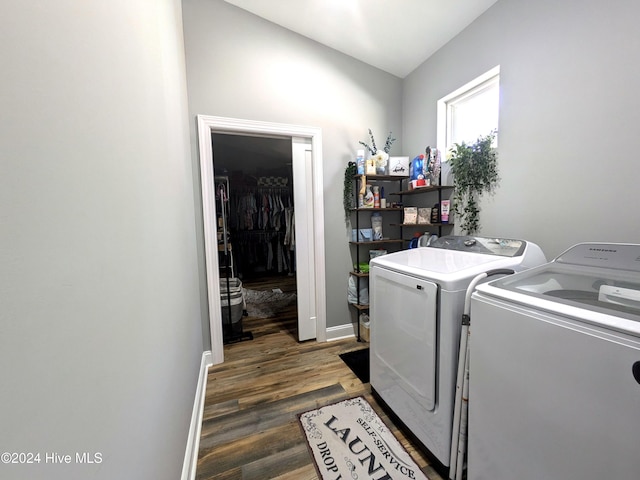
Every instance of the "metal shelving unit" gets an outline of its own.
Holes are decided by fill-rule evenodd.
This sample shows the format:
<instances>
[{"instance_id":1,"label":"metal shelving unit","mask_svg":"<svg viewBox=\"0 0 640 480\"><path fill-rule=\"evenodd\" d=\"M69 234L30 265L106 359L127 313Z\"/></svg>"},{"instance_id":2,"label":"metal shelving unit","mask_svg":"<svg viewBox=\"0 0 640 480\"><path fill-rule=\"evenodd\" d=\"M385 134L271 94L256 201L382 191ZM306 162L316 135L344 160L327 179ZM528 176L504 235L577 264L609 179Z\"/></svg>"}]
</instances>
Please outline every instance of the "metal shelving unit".
<instances>
[{"instance_id":1,"label":"metal shelving unit","mask_svg":"<svg viewBox=\"0 0 640 480\"><path fill-rule=\"evenodd\" d=\"M409 180L409 176L375 175L362 176L358 174L354 179L357 187L362 178L366 178L366 182L397 182L399 191L388 193L387 197L391 196L398 197L399 207L375 208L356 208L350 209L355 218L355 228L358 236L360 229L360 213L365 212L380 212L403 213L404 197L418 195L437 194L437 203L441 204L443 197L443 192L453 190L454 186L442 185L416 188L411 190L403 189L404 182ZM437 235L442 236L444 228L453 228L454 223L438 223L420 224L390 223L389 227L400 227L400 237L371 241L349 241L350 245L355 246L355 261L354 268L349 274L356 279L357 303L350 305L359 313L369 311L369 305L360 302L360 287L361 281L370 277L368 272L360 271L361 260L360 247L371 247L389 245L399 245L403 247L410 239L404 238L404 229L437 228ZM358 317L357 338L361 342L360 322ZM355 187L355 203L357 206L357 198L359 189Z\"/></svg>"},{"instance_id":2,"label":"metal shelving unit","mask_svg":"<svg viewBox=\"0 0 640 480\"><path fill-rule=\"evenodd\" d=\"M402 247L404 240L401 238L389 238L381 240L363 241L350 241L350 245L354 246L355 254L355 261L354 268L350 273L355 279L357 294L357 303L350 305L358 312L357 325L357 337L358 341L362 341L360 327L360 322L359 315L363 312L368 312L370 305L362 303L360 298L361 282L368 279L369 275L368 271L364 272L360 271L361 257L361 247L370 247L391 246L398 245ZM389 183L396 182L398 190L402 189L403 182L409 178L408 176L376 175L357 175L353 180L358 187L358 182L364 181L374 183L382 182ZM360 216L362 212L372 213L377 212L385 213L402 214L402 208L398 207L375 208L365 207L350 209L354 215L356 235L359 235L360 229ZM358 204L357 198L359 189L355 188L355 204ZM368 263L369 257L367 254L366 260Z\"/></svg>"}]
</instances>

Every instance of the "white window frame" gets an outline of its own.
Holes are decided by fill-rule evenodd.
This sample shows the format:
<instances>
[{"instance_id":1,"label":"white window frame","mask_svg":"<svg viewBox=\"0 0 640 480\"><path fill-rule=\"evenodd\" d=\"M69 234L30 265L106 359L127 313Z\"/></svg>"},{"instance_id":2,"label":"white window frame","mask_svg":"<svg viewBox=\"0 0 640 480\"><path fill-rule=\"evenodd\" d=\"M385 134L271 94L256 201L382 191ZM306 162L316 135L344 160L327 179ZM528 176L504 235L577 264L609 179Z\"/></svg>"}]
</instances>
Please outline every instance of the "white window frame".
<instances>
[{"instance_id":1,"label":"white window frame","mask_svg":"<svg viewBox=\"0 0 640 480\"><path fill-rule=\"evenodd\" d=\"M473 95L494 83L499 83L500 67L499 65L483 74L437 101L437 142L438 148L442 154L443 161L446 161L446 154L453 145L450 140L452 123L451 118L451 110L453 105L457 102ZM497 147L497 136L495 141Z\"/></svg>"}]
</instances>

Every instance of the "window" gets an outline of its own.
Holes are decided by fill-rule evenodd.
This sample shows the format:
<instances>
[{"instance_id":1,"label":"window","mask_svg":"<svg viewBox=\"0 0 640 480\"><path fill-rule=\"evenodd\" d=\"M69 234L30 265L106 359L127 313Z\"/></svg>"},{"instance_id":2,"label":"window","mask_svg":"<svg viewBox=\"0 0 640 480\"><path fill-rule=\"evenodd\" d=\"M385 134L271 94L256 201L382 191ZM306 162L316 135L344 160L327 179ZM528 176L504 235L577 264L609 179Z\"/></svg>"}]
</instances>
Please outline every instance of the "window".
<instances>
[{"instance_id":1,"label":"window","mask_svg":"<svg viewBox=\"0 0 640 480\"><path fill-rule=\"evenodd\" d=\"M499 65L438 101L437 126L438 147L446 159L446 154L455 143L473 143L481 136L487 135L498 128L499 96ZM497 136L495 143L497 147Z\"/></svg>"}]
</instances>

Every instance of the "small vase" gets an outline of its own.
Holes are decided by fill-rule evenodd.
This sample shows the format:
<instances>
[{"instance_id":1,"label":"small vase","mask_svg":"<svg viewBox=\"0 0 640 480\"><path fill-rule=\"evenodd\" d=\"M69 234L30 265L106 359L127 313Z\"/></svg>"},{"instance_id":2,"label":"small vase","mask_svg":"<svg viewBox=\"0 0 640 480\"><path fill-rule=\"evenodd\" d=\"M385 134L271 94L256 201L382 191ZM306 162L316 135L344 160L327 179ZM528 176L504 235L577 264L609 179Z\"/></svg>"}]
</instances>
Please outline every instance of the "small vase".
<instances>
[{"instance_id":1,"label":"small vase","mask_svg":"<svg viewBox=\"0 0 640 480\"><path fill-rule=\"evenodd\" d=\"M376 167L376 174L379 175L386 175L386 167Z\"/></svg>"}]
</instances>

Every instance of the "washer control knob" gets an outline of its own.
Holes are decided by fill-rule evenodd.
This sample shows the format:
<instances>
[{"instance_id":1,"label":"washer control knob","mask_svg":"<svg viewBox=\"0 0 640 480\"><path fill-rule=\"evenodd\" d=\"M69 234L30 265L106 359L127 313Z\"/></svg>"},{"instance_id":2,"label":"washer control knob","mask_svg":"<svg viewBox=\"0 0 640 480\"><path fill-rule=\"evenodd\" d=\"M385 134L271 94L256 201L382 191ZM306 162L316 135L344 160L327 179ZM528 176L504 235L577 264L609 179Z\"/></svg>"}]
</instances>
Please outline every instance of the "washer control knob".
<instances>
[{"instance_id":1,"label":"washer control knob","mask_svg":"<svg viewBox=\"0 0 640 480\"><path fill-rule=\"evenodd\" d=\"M640 384L640 361L637 361L633 364L632 368L632 372L634 377L636 381Z\"/></svg>"}]
</instances>

